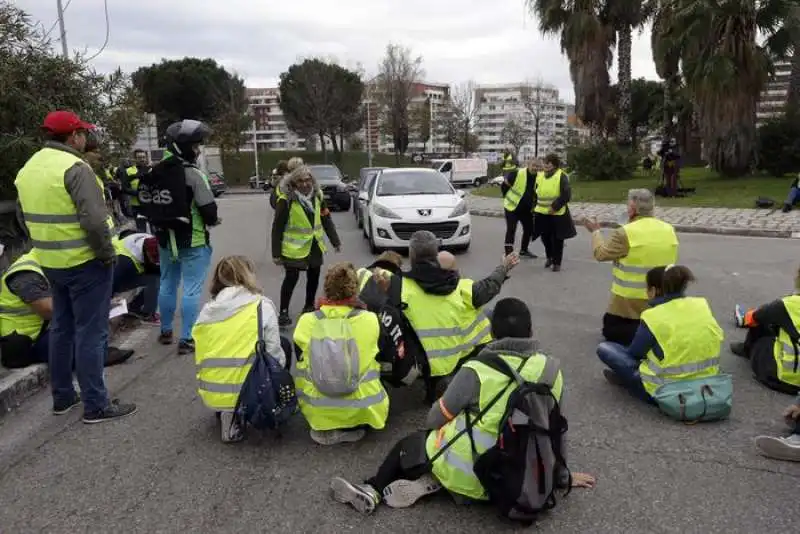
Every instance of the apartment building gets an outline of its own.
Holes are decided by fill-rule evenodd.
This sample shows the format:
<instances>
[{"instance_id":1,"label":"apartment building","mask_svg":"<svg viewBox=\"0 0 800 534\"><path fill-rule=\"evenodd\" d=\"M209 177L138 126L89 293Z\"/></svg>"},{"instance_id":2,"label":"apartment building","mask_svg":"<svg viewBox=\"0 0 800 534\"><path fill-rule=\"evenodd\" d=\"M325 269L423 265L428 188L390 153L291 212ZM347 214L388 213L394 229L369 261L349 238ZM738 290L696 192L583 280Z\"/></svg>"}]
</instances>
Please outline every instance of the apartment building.
<instances>
[{"instance_id":1,"label":"apartment building","mask_svg":"<svg viewBox=\"0 0 800 534\"><path fill-rule=\"evenodd\" d=\"M280 96L278 88L246 88L246 94L250 103L250 110L254 120L254 129L248 132L249 138L242 148L243 151L252 151L256 145L259 151L306 150L306 140L298 136L289 130L280 107Z\"/></svg>"},{"instance_id":2,"label":"apartment building","mask_svg":"<svg viewBox=\"0 0 800 534\"><path fill-rule=\"evenodd\" d=\"M757 122L759 125L770 119L778 117L783 114L788 94L789 82L791 68L791 64L789 60L776 62L774 68L774 72L761 94L757 107Z\"/></svg>"},{"instance_id":3,"label":"apartment building","mask_svg":"<svg viewBox=\"0 0 800 534\"><path fill-rule=\"evenodd\" d=\"M475 89L475 102L477 107L476 134L480 140L479 155L486 157L502 153L505 148L509 146L504 138L503 131L507 123L512 120L524 125L528 135L527 142L520 148L518 156L523 161L530 158L543 156L552 152L565 156L569 128L568 121L569 114L568 105L560 100L558 91L554 86L542 83L516 83L508 84L478 85ZM539 116L538 135L538 151L535 132L536 128L535 115Z\"/></svg>"}]
</instances>

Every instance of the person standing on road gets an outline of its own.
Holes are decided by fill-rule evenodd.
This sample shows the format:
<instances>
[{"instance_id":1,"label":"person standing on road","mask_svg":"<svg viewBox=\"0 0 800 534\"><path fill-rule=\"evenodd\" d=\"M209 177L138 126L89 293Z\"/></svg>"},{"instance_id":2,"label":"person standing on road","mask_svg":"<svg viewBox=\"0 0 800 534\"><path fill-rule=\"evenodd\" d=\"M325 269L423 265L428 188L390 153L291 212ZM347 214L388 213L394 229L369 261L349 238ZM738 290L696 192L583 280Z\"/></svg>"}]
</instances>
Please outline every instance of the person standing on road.
<instances>
[{"instance_id":1,"label":"person standing on road","mask_svg":"<svg viewBox=\"0 0 800 534\"><path fill-rule=\"evenodd\" d=\"M756 437L754 442L756 448L759 453L767 457L780 460L800 462L800 396L798 396L794 403L787 408L783 414L785 421L792 431L790 435L786 437L760 436Z\"/></svg>"},{"instance_id":2,"label":"person standing on road","mask_svg":"<svg viewBox=\"0 0 800 534\"><path fill-rule=\"evenodd\" d=\"M513 175L518 170L518 165L516 160L511 150L507 148L504 151L502 155L502 171L501 171L504 176Z\"/></svg>"},{"instance_id":3,"label":"person standing on road","mask_svg":"<svg viewBox=\"0 0 800 534\"><path fill-rule=\"evenodd\" d=\"M53 306L50 326L49 365L54 414L64 414L83 400L85 423L99 423L136 413L136 406L109 400L104 381L103 368L108 345L113 268L115 253L112 243L113 223L105 202L102 182L83 158L87 131L95 128L69 111L55 111L48 114L43 123L43 129L48 140L45 146L31 157L19 172L15 182L23 220L40 264L51 286ZM81 392L79 397L72 382L73 360Z\"/></svg>"},{"instance_id":4,"label":"person standing on road","mask_svg":"<svg viewBox=\"0 0 800 534\"><path fill-rule=\"evenodd\" d=\"M327 235L336 252L341 252L341 242L323 195L307 167L301 164L293 169L278 185L276 208L272 228L272 254L273 262L284 267L285 272L280 295L279 324L285 327L291 325L292 321L289 315L289 308L292 295L299 279L300 271L306 271L306 294L303 313L313 311L324 254L327 250L323 235Z\"/></svg>"},{"instance_id":5,"label":"person standing on road","mask_svg":"<svg viewBox=\"0 0 800 534\"><path fill-rule=\"evenodd\" d=\"M272 170L271 183L272 189L270 193L270 204L273 209L276 209L278 187L281 181L289 172L288 163L284 160L280 160L273 171Z\"/></svg>"},{"instance_id":6,"label":"person standing on road","mask_svg":"<svg viewBox=\"0 0 800 534\"><path fill-rule=\"evenodd\" d=\"M173 323L177 305L178 287L182 280L181 327L178 348L178 355L190 354L195 350L191 332L199 312L203 286L210 266L211 250L209 228L219 224L218 207L210 187L208 178L195 164L201 148L211 131L203 122L187 119L171 124L166 131L167 149L162 160L147 174L142 177L139 184L140 211L154 227L154 233L158 239L159 247L161 278L159 292L159 303L161 326L160 343L166 345L174 342Z\"/></svg>"},{"instance_id":7,"label":"person standing on road","mask_svg":"<svg viewBox=\"0 0 800 534\"><path fill-rule=\"evenodd\" d=\"M568 204L571 199L571 190L568 176L560 167L560 160L556 154L550 154L545 157L544 170L536 175L534 190L534 227L537 234L541 236L547 258L544 268L551 268L555 272L560 271L563 257L564 241L577 235L576 229L568 208Z\"/></svg>"},{"instance_id":8,"label":"person standing on road","mask_svg":"<svg viewBox=\"0 0 800 534\"><path fill-rule=\"evenodd\" d=\"M142 214L140 208L140 202L138 198L138 188L141 178L145 175L150 172L151 168L148 155L146 151L141 149L136 149L133 153L134 160L132 164L126 167L120 166L117 172L117 176L121 184L122 189L128 200L130 208L130 215L135 219L136 227L139 232L147 232L147 220Z\"/></svg>"},{"instance_id":9,"label":"person standing on road","mask_svg":"<svg viewBox=\"0 0 800 534\"><path fill-rule=\"evenodd\" d=\"M533 207L533 194L536 174L540 165L538 160L530 160L526 168L510 171L504 174L505 178L500 188L504 198L503 203L506 226L504 246L504 253L508 255L514 251L515 238L517 225L521 224L523 231L519 257L533 258L537 257L528 251L534 229L533 217L531 212Z\"/></svg>"},{"instance_id":10,"label":"person standing on road","mask_svg":"<svg viewBox=\"0 0 800 534\"><path fill-rule=\"evenodd\" d=\"M604 240L597 220L584 219L584 225L592 235L593 257L600 262L613 262L613 279L609 305L603 317L602 334L606 340L624 345L630 345L638 328L641 314L648 306L646 275L649 270L656 267L674 264L678 261L678 239L673 226L654 217L655 204L652 192L646 189L633 189L628 192L627 214L629 222L614 231L608 241Z\"/></svg>"}]
</instances>

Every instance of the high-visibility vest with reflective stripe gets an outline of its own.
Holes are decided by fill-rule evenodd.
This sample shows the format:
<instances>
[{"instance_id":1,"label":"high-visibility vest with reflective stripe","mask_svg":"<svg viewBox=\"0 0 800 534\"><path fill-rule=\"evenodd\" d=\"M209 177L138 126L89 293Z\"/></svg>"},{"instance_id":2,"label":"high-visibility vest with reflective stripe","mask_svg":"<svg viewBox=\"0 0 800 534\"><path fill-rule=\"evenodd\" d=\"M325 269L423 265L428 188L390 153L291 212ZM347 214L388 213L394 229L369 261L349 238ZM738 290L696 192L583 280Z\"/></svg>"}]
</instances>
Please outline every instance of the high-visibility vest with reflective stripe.
<instances>
[{"instance_id":1,"label":"high-visibility vest with reflective stripe","mask_svg":"<svg viewBox=\"0 0 800 534\"><path fill-rule=\"evenodd\" d=\"M533 210L535 213L548 214L552 204L560 195L560 188L563 171L558 168L552 176L547 177L544 172L537 173L535 186L537 201ZM553 214L557 216L564 215L566 211L566 205Z\"/></svg>"},{"instance_id":2,"label":"high-visibility vest with reflective stripe","mask_svg":"<svg viewBox=\"0 0 800 534\"><path fill-rule=\"evenodd\" d=\"M6 281L11 274L27 271L35 272L47 280L33 252L29 252L16 260L5 272L0 283L0 336L7 336L15 332L20 335L29 336L34 342L39 337L44 321L32 308L9 290Z\"/></svg>"},{"instance_id":3,"label":"high-visibility vest with reflective stripe","mask_svg":"<svg viewBox=\"0 0 800 534\"><path fill-rule=\"evenodd\" d=\"M131 252L124 244L124 243L119 237L115 235L112 239L112 244L114 247L115 251L118 256L124 256L128 258L133 262L136 269L139 274L144 273L144 266Z\"/></svg>"},{"instance_id":4,"label":"high-visibility vest with reflective stripe","mask_svg":"<svg viewBox=\"0 0 800 534\"><path fill-rule=\"evenodd\" d=\"M507 173L517 169L517 165L514 162L514 157L510 154L503 157L503 163L502 172Z\"/></svg>"},{"instance_id":5,"label":"high-visibility vest with reflective stripe","mask_svg":"<svg viewBox=\"0 0 800 534\"><path fill-rule=\"evenodd\" d=\"M367 268L358 268L357 273L359 284L359 291L363 290L363 289L372 277L374 271ZM389 271L382 268L376 268L378 273L384 273L390 276L393 274Z\"/></svg>"},{"instance_id":6,"label":"high-visibility vest with reflective stripe","mask_svg":"<svg viewBox=\"0 0 800 534\"><path fill-rule=\"evenodd\" d=\"M473 471L474 463L478 456L495 445L500 430L499 426L506 411L509 397L516 387L507 387L507 389L481 419L475 422L476 413L467 413L463 411L437 431L429 432L426 442L426 454L429 459L433 459L441 447L453 440L457 434L466 428L466 418L469 417L472 424L472 437L475 447L473 452L469 434L465 433L432 462L432 473L448 491L477 500L488 500L488 495ZM555 399L560 402L563 390L563 377L554 360L537 353L527 358L519 373L526 381L550 385ZM478 412L482 412L498 393L509 385L510 379L505 375L478 360L470 360L463 365L475 371L480 383ZM515 370L521 365L520 356L500 355Z\"/></svg>"},{"instance_id":7,"label":"high-visibility vest with reflective stripe","mask_svg":"<svg viewBox=\"0 0 800 534\"><path fill-rule=\"evenodd\" d=\"M32 244L36 251L41 266L48 268L68 268L80 265L97 257L88 244L86 232L80 227L76 207L65 188L64 179L65 172L77 163L83 165L89 165L73 154L53 148L43 148L32 156L18 174L15 182L25 222L30 234ZM105 198L103 182L95 175L96 182L102 197ZM106 223L112 233L114 226L111 216L107 215Z\"/></svg>"},{"instance_id":8,"label":"high-visibility vest with reflective stripe","mask_svg":"<svg viewBox=\"0 0 800 534\"><path fill-rule=\"evenodd\" d=\"M662 349L663 359L659 360L651 350L645 359L640 363L639 370L644 388L651 396L662 385L678 381L701 378L719 374L720 348L724 337L723 332L715 319L706 299L697 297L681 297L642 311L641 319L647 326Z\"/></svg>"},{"instance_id":9,"label":"high-visibility vest with reflective stripe","mask_svg":"<svg viewBox=\"0 0 800 534\"><path fill-rule=\"evenodd\" d=\"M139 172L136 165L126 168L126 172L128 176L137 176ZM130 188L135 191L138 191L138 187L141 179L137 177L130 180ZM130 202L131 206L139 206L140 204L138 197L138 193L130 196Z\"/></svg>"},{"instance_id":10,"label":"high-visibility vest with reflective stripe","mask_svg":"<svg viewBox=\"0 0 800 534\"><path fill-rule=\"evenodd\" d=\"M527 186L528 172L526 168L524 168L517 171L515 180L511 188L509 188L505 195L503 204L506 211L514 211L518 206Z\"/></svg>"},{"instance_id":11,"label":"high-visibility vest with reflective stripe","mask_svg":"<svg viewBox=\"0 0 800 534\"><path fill-rule=\"evenodd\" d=\"M318 195L314 203L314 225L310 223L307 213L299 201L291 200L283 193L279 191L278 198L286 200L289 205L289 218L283 234L281 253L283 257L291 259L305 259L310 253L315 238L323 254L327 250L324 241L324 232L321 220L321 207L322 197Z\"/></svg>"},{"instance_id":12,"label":"high-visibility vest with reflective stripe","mask_svg":"<svg viewBox=\"0 0 800 534\"><path fill-rule=\"evenodd\" d=\"M446 376L452 373L460 360L468 355L476 345L488 343L492 339L490 322L483 310L475 309L472 305L472 295L473 281L468 279L460 279L457 289L448 295L436 295L427 293L413 280L403 277L401 299L407 306L404 313L414 329L426 352L432 377Z\"/></svg>"},{"instance_id":13,"label":"high-visibility vest with reflective stripe","mask_svg":"<svg viewBox=\"0 0 800 534\"><path fill-rule=\"evenodd\" d=\"M196 344L195 355L197 385L199 395L206 406L214 411L234 411L240 391L255 358L255 352L261 326L258 322L258 306L260 299L254 301L243 306L234 314L222 321L211 323L196 323L192 330L192 336Z\"/></svg>"},{"instance_id":14,"label":"high-visibility vest with reflective stripe","mask_svg":"<svg viewBox=\"0 0 800 534\"><path fill-rule=\"evenodd\" d=\"M323 306L319 311L302 317L295 330L295 341L303 353L303 358L298 360L294 374L297 397L301 411L312 429L318 431L345 429L366 425L376 429L384 429L389 411L389 398L380 380L380 365L376 360L380 330L377 316L373 313L363 310L356 310L347 306ZM309 376L308 362L310 358L306 351L312 350L315 340L310 337L316 322L327 318L346 317L350 324L359 354L359 386L353 393L339 397L327 397L318 390ZM308 346L300 346L306 344L304 340L309 340Z\"/></svg>"},{"instance_id":15,"label":"high-visibility vest with reflective stripe","mask_svg":"<svg viewBox=\"0 0 800 534\"><path fill-rule=\"evenodd\" d=\"M791 338L785 330L780 329L774 345L773 354L776 362L777 372L777 377L781 382L795 386L800 387L800 346L796 345L799 341L793 342ZM782 300L789 316L796 329L800 329L800 295L793 295L782 298Z\"/></svg>"},{"instance_id":16,"label":"high-visibility vest with reflective stripe","mask_svg":"<svg viewBox=\"0 0 800 534\"><path fill-rule=\"evenodd\" d=\"M611 292L623 298L647 300L646 273L653 268L673 264L678 261L678 241L677 236L672 225L653 217L643 217L626 224L622 227L626 234L629 244L629 250L628 255L614 263L612 272L613 276Z\"/></svg>"}]
</instances>

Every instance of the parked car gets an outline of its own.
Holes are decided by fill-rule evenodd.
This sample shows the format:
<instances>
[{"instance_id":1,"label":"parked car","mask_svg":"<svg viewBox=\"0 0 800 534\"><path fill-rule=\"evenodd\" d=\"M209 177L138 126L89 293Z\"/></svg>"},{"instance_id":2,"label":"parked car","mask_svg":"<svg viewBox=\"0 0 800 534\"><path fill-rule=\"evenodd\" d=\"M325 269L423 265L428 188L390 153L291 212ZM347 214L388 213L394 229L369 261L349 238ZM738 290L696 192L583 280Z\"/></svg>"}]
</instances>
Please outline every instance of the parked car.
<instances>
[{"instance_id":1,"label":"parked car","mask_svg":"<svg viewBox=\"0 0 800 534\"><path fill-rule=\"evenodd\" d=\"M368 191L370 185L379 171L385 169L385 167L368 167L360 169L360 178L356 188L354 201L353 202L353 211L355 219L359 228L363 228L364 214L366 206L366 202L360 200L359 197L360 193Z\"/></svg>"},{"instance_id":2,"label":"parked car","mask_svg":"<svg viewBox=\"0 0 800 534\"><path fill-rule=\"evenodd\" d=\"M265 184L269 182L269 178L265 178L258 175L254 175L249 178L249 185L251 189L259 189L263 188Z\"/></svg>"},{"instance_id":3,"label":"parked car","mask_svg":"<svg viewBox=\"0 0 800 534\"><path fill-rule=\"evenodd\" d=\"M438 171L446 176L453 185L472 185L477 188L487 182L488 178L488 160L480 158L463 158L459 159L453 159L431 160L432 168Z\"/></svg>"},{"instance_id":4,"label":"parked car","mask_svg":"<svg viewBox=\"0 0 800 534\"><path fill-rule=\"evenodd\" d=\"M349 211L351 206L352 200L351 194L347 186L344 182L345 177L335 165L309 165L308 167L312 175L318 184L323 193L325 200L332 211Z\"/></svg>"},{"instance_id":5,"label":"parked car","mask_svg":"<svg viewBox=\"0 0 800 534\"><path fill-rule=\"evenodd\" d=\"M375 177L368 190L360 193L359 200L366 202L364 221L364 233L369 242L371 252L376 253L385 248L407 248L411 235L418 230L429 230L440 240L442 247L465 252L471 245L471 218L463 191L456 191L447 178L435 170L420 168L381 169Z\"/></svg>"},{"instance_id":6,"label":"parked car","mask_svg":"<svg viewBox=\"0 0 800 534\"><path fill-rule=\"evenodd\" d=\"M498 186L502 185L506 178L502 175L496 177L489 180L488 184L494 186Z\"/></svg>"},{"instance_id":7,"label":"parked car","mask_svg":"<svg viewBox=\"0 0 800 534\"><path fill-rule=\"evenodd\" d=\"M209 183L213 194L215 198L220 196L225 193L227 189L227 185L224 179L224 175L222 173L212 172L209 175Z\"/></svg>"}]
</instances>

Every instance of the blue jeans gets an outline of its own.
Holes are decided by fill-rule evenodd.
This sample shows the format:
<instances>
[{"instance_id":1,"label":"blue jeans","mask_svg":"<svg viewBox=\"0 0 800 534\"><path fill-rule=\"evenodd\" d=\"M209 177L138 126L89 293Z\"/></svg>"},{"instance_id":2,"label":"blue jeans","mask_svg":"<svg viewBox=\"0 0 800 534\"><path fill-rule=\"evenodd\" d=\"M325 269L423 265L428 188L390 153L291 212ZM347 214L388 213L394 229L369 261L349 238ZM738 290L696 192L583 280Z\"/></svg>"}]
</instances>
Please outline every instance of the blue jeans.
<instances>
[{"instance_id":1,"label":"blue jeans","mask_svg":"<svg viewBox=\"0 0 800 534\"><path fill-rule=\"evenodd\" d=\"M49 363L49 349L50 327L42 331L37 339L33 344L31 350L32 361L35 363Z\"/></svg>"},{"instance_id":2,"label":"blue jeans","mask_svg":"<svg viewBox=\"0 0 800 534\"><path fill-rule=\"evenodd\" d=\"M128 306L131 312L149 315L155 313L158 305L159 289L160 280L157 274L142 274L138 272L134 263L130 258L123 256L118 256L114 271L112 294L117 294L139 288L143 288Z\"/></svg>"},{"instance_id":3,"label":"blue jeans","mask_svg":"<svg viewBox=\"0 0 800 534\"><path fill-rule=\"evenodd\" d=\"M109 403L103 373L109 334L109 317L112 285L113 267L98 260L92 260L79 266L67 269L43 269L51 285L53 304L53 311L49 329L49 367L52 392L55 404L69 403L75 395L72 379L73 358L85 412L93 412L105 409Z\"/></svg>"},{"instance_id":4,"label":"blue jeans","mask_svg":"<svg viewBox=\"0 0 800 534\"><path fill-rule=\"evenodd\" d=\"M639 399L652 404L654 401L644 388L638 368L641 362L631 356L623 345L612 342L601 342L597 348L597 354L600 360L615 373L616 376L622 381L625 388L634 396Z\"/></svg>"},{"instance_id":5,"label":"blue jeans","mask_svg":"<svg viewBox=\"0 0 800 534\"><path fill-rule=\"evenodd\" d=\"M209 269L211 258L211 250L209 246L179 249L178 258L174 258L169 249L160 248L160 266L161 272L159 296L158 301L161 314L161 333L172 332L174 317L177 305L177 296L178 286L182 278L181 326L180 340L190 340L192 329L199 313L201 296L206 276Z\"/></svg>"},{"instance_id":6,"label":"blue jeans","mask_svg":"<svg viewBox=\"0 0 800 534\"><path fill-rule=\"evenodd\" d=\"M800 199L800 189L797 187L791 187L789 193L785 202L785 204L789 206L793 206L797 204Z\"/></svg>"}]
</instances>

